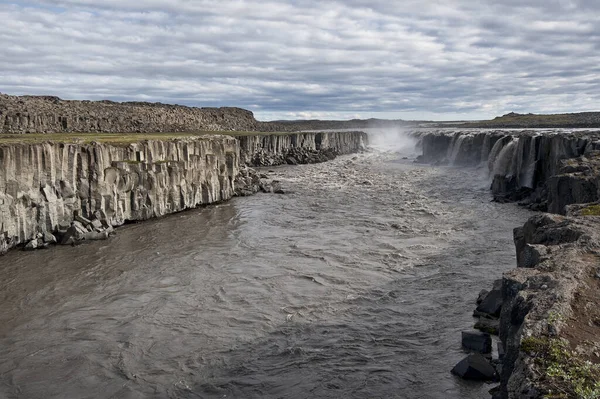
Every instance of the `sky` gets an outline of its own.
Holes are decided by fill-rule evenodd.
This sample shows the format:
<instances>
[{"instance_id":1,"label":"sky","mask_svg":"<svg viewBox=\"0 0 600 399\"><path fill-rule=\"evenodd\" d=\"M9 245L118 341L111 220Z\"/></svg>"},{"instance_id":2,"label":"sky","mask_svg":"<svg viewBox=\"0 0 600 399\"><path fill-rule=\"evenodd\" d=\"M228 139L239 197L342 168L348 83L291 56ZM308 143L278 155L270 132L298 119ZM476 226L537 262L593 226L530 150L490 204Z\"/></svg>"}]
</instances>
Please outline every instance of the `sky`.
<instances>
[{"instance_id":1,"label":"sky","mask_svg":"<svg viewBox=\"0 0 600 399\"><path fill-rule=\"evenodd\" d=\"M166 102L193 106L237 106L251 110L259 120L380 118L418 120L487 119L510 112L537 113L600 111L600 4L598 0L342 0L338 1L300 0L277 1L261 0L36 0L15 2L0 0L0 92L8 94L42 94L71 99Z\"/></svg>"}]
</instances>

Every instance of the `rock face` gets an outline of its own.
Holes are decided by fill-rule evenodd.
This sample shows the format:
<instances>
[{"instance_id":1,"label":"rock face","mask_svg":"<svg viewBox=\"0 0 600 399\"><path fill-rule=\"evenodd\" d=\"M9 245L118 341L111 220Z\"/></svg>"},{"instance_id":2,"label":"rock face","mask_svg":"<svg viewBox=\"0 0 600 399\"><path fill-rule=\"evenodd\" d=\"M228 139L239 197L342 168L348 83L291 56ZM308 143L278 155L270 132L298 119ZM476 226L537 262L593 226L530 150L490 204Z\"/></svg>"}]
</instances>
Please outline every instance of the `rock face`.
<instances>
[{"instance_id":1,"label":"rock face","mask_svg":"<svg viewBox=\"0 0 600 399\"><path fill-rule=\"evenodd\" d=\"M491 188L497 201L517 201L527 198L536 210L546 210L550 206L552 212L564 213L564 206L581 201L591 202L589 193L595 188L581 177L577 182L574 178L575 171L565 171L568 165L564 160L593 155L600 147L600 134L596 132L565 132L561 133L525 131L518 132L502 131L466 131L453 132L441 131L419 133L423 153L421 161L431 163L443 163L460 166L485 166L492 181ZM570 172L573 176L558 178L553 182L550 178ZM572 199L562 192L572 189L576 191ZM577 171L580 175L586 173L582 170ZM560 189L562 193L554 193Z\"/></svg>"},{"instance_id":2,"label":"rock face","mask_svg":"<svg viewBox=\"0 0 600 399\"><path fill-rule=\"evenodd\" d=\"M234 193L233 180L238 175L239 155L239 144L236 139L226 136L204 136L198 138L167 141L146 141L129 145L52 143L0 145L0 251L34 240L38 235L64 230L78 217L93 219L96 211L101 211L107 223L113 226L121 225L128 221L145 220L205 204L228 200Z\"/></svg>"},{"instance_id":3,"label":"rock face","mask_svg":"<svg viewBox=\"0 0 600 399\"><path fill-rule=\"evenodd\" d=\"M298 164L322 162L329 160L340 154L346 154L364 150L368 144L368 136L365 132L355 131L351 132L315 132L267 135L248 135L239 137L241 162L250 166L268 166L286 164Z\"/></svg>"},{"instance_id":4,"label":"rock face","mask_svg":"<svg viewBox=\"0 0 600 399\"><path fill-rule=\"evenodd\" d=\"M503 294L504 300L500 321L500 335L505 353L501 379L501 398L540 398L556 387L551 378L557 371L548 371L545 356L550 356L563 345L575 354L590 354L589 360L600 364L599 340L600 324L594 324L594 311L600 301L593 274L599 262L597 251L600 246L600 236L598 232L599 217L566 218L562 216L545 214L532 217L523 227L515 230L515 241L518 259L523 263L529 247L543 248L545 256L527 264L527 268L517 268L505 274L503 280ZM594 292L589 303L577 304L578 298L590 289ZM554 369L563 368L567 374L569 365L562 366L560 362L551 364ZM543 345L558 345L546 353ZM582 360L574 357L565 361L575 364ZM600 372L587 383L593 384L592 380L599 381ZM558 377L556 384L560 384L564 378ZM568 386L560 389L570 392ZM582 320L589 317L593 320ZM600 384L597 388L600 395Z\"/></svg>"},{"instance_id":5,"label":"rock face","mask_svg":"<svg viewBox=\"0 0 600 399\"><path fill-rule=\"evenodd\" d=\"M557 174L549 178L548 183L548 211L554 213L565 214L567 211L567 206L573 204L582 204L594 202L600 200L600 151L591 151L585 155L577 158L560 160Z\"/></svg>"},{"instance_id":6,"label":"rock face","mask_svg":"<svg viewBox=\"0 0 600 399\"><path fill-rule=\"evenodd\" d=\"M0 133L65 133L69 132L84 133L104 132L125 133L212 131L275 131L282 127L277 124L258 122L250 111L238 108L197 108L157 103L131 102L120 103L109 101L69 101L49 96L12 96L0 94Z\"/></svg>"}]
</instances>

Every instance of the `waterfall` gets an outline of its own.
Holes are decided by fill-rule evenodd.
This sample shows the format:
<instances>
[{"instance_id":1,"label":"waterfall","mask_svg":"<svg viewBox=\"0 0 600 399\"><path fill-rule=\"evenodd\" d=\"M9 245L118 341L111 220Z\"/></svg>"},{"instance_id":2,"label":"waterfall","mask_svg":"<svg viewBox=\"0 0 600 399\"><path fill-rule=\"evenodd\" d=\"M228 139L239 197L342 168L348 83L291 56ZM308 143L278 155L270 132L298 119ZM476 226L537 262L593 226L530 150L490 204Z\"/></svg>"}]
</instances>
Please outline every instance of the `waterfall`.
<instances>
[{"instance_id":1,"label":"waterfall","mask_svg":"<svg viewBox=\"0 0 600 399\"><path fill-rule=\"evenodd\" d=\"M489 154L488 161L488 170L490 174L492 174L494 170L494 164L499 154L503 148L505 143L505 137L501 137L503 138L497 140L491 150Z\"/></svg>"},{"instance_id":2,"label":"waterfall","mask_svg":"<svg viewBox=\"0 0 600 399\"><path fill-rule=\"evenodd\" d=\"M521 173L522 169L523 162L525 157L525 149L528 142L528 137L524 136L517 137L516 149L514 151L511 164L510 164L507 176L515 176L519 177Z\"/></svg>"},{"instance_id":3,"label":"waterfall","mask_svg":"<svg viewBox=\"0 0 600 399\"><path fill-rule=\"evenodd\" d=\"M524 169L522 181L521 186L530 188L534 188L534 178L536 163L536 140L538 136L532 136L531 139L530 146L526 162L526 168Z\"/></svg>"},{"instance_id":4,"label":"waterfall","mask_svg":"<svg viewBox=\"0 0 600 399\"><path fill-rule=\"evenodd\" d=\"M506 176L511 174L514 166L514 158L517 147L518 140L513 138L507 145L502 148L498 155L493 163L493 176Z\"/></svg>"},{"instance_id":5,"label":"waterfall","mask_svg":"<svg viewBox=\"0 0 600 399\"><path fill-rule=\"evenodd\" d=\"M482 166L486 163L488 159L488 155L490 154L490 134L486 134L485 133L480 157L480 161Z\"/></svg>"},{"instance_id":6,"label":"waterfall","mask_svg":"<svg viewBox=\"0 0 600 399\"><path fill-rule=\"evenodd\" d=\"M457 140L461 135L460 133L456 133L452 138L452 139L449 146L448 146L446 155L446 159L449 160L452 158L452 153L453 155L455 145Z\"/></svg>"},{"instance_id":7,"label":"waterfall","mask_svg":"<svg viewBox=\"0 0 600 399\"><path fill-rule=\"evenodd\" d=\"M457 140L455 140L452 150L452 152L449 158L449 163L450 165L454 165L457 158L460 152L462 144L467 136L468 135L460 135Z\"/></svg>"}]
</instances>

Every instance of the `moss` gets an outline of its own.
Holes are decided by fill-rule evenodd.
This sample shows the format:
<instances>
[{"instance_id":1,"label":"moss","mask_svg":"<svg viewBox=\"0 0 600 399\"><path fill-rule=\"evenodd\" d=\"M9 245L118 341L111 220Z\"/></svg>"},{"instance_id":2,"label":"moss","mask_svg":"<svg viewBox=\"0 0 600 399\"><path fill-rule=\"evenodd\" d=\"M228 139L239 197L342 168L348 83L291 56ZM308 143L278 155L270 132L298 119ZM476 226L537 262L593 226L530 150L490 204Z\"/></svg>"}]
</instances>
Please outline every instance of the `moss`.
<instances>
[{"instance_id":1,"label":"moss","mask_svg":"<svg viewBox=\"0 0 600 399\"><path fill-rule=\"evenodd\" d=\"M566 341L560 339L544 337L529 337L522 340L521 345L521 351L532 357L542 377L542 381L547 391L546 398L574 398L585 399L600 398L600 365L593 364L578 357L570 350Z\"/></svg>"},{"instance_id":2,"label":"moss","mask_svg":"<svg viewBox=\"0 0 600 399\"><path fill-rule=\"evenodd\" d=\"M581 215L584 216L600 216L600 205L592 205L581 210Z\"/></svg>"}]
</instances>

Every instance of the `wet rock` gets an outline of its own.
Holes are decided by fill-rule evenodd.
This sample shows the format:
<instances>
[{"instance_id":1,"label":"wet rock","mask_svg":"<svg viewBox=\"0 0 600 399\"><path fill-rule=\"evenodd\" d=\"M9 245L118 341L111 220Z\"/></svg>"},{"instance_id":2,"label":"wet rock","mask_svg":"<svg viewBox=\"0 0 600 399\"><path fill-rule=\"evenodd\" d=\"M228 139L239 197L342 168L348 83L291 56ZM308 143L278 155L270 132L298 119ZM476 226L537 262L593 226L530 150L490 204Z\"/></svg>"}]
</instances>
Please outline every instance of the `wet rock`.
<instances>
[{"instance_id":1,"label":"wet rock","mask_svg":"<svg viewBox=\"0 0 600 399\"><path fill-rule=\"evenodd\" d=\"M483 332L494 335L499 335L499 319L493 319L485 317L482 317L475 323L474 328Z\"/></svg>"},{"instance_id":2,"label":"wet rock","mask_svg":"<svg viewBox=\"0 0 600 399\"><path fill-rule=\"evenodd\" d=\"M483 299L474 312L474 316L478 317L499 318L501 310L503 301L502 296L502 279L495 281L492 289Z\"/></svg>"},{"instance_id":3,"label":"wet rock","mask_svg":"<svg viewBox=\"0 0 600 399\"><path fill-rule=\"evenodd\" d=\"M28 251L32 251L38 249L39 246L38 239L35 239L30 241L25 245L24 250Z\"/></svg>"},{"instance_id":4,"label":"wet rock","mask_svg":"<svg viewBox=\"0 0 600 399\"><path fill-rule=\"evenodd\" d=\"M76 215L75 218L76 221L80 223L84 226L86 227L90 225L92 223L90 220L79 215Z\"/></svg>"},{"instance_id":5,"label":"wet rock","mask_svg":"<svg viewBox=\"0 0 600 399\"><path fill-rule=\"evenodd\" d=\"M451 371L454 374L464 379L484 381L492 381L497 380L497 374L495 369L485 357L480 354L471 354L458 363Z\"/></svg>"},{"instance_id":6,"label":"wet rock","mask_svg":"<svg viewBox=\"0 0 600 399\"><path fill-rule=\"evenodd\" d=\"M503 343L499 341L497 344L498 355L498 359L501 361L503 361L505 356L505 351Z\"/></svg>"},{"instance_id":7,"label":"wet rock","mask_svg":"<svg viewBox=\"0 0 600 399\"><path fill-rule=\"evenodd\" d=\"M484 289L482 289L478 295L478 297L476 301L477 304L479 305L487 295L489 292L488 290Z\"/></svg>"},{"instance_id":8,"label":"wet rock","mask_svg":"<svg viewBox=\"0 0 600 399\"><path fill-rule=\"evenodd\" d=\"M492 340L490 335L486 333L475 331L462 331L462 344L463 348L483 354L487 354L491 353L492 349Z\"/></svg>"},{"instance_id":9,"label":"wet rock","mask_svg":"<svg viewBox=\"0 0 600 399\"><path fill-rule=\"evenodd\" d=\"M272 181L273 193L278 194L285 194L285 192L282 187L280 182L276 180Z\"/></svg>"},{"instance_id":10,"label":"wet rock","mask_svg":"<svg viewBox=\"0 0 600 399\"><path fill-rule=\"evenodd\" d=\"M45 232L43 238L44 243L52 244L56 244L57 243L57 239L56 238L53 234L49 232Z\"/></svg>"}]
</instances>

